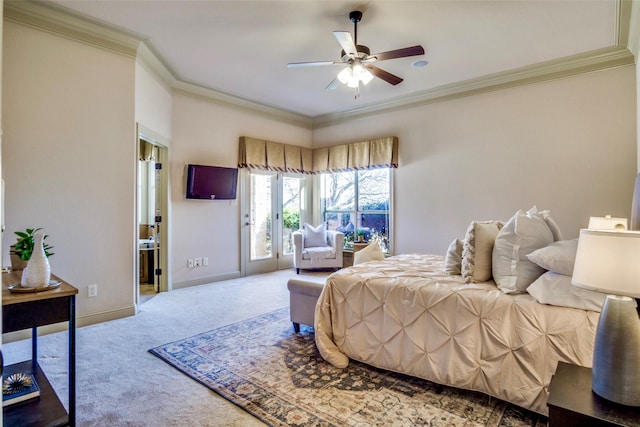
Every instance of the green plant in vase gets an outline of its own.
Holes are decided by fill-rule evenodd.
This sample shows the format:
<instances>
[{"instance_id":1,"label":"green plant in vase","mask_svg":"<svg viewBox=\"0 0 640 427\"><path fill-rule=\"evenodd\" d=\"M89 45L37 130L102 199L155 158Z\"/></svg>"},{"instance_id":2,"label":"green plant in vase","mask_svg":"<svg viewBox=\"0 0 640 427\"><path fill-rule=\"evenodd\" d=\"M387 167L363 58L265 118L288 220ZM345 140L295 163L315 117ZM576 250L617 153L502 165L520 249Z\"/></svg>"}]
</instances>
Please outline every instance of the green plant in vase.
<instances>
[{"instance_id":1,"label":"green plant in vase","mask_svg":"<svg viewBox=\"0 0 640 427\"><path fill-rule=\"evenodd\" d=\"M24 269L28 261L31 257L34 247L34 235L43 228L28 228L24 231L17 231L13 233L17 235L17 240L15 244L11 246L10 250L12 269L17 270ZM54 247L46 243L43 245L46 257L48 257L54 254L50 250ZM49 235L44 235L45 240Z\"/></svg>"},{"instance_id":2,"label":"green plant in vase","mask_svg":"<svg viewBox=\"0 0 640 427\"><path fill-rule=\"evenodd\" d=\"M358 231L357 229L358 242L363 242L364 240L365 233L364 230L359 229Z\"/></svg>"}]
</instances>

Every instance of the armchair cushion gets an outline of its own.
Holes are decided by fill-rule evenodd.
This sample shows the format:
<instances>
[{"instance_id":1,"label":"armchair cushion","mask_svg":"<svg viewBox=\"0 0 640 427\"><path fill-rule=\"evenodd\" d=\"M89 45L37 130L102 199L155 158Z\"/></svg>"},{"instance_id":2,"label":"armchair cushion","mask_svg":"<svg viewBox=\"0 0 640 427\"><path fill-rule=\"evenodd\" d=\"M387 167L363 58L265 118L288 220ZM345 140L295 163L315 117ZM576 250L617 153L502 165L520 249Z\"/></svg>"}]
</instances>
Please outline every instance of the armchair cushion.
<instances>
[{"instance_id":1,"label":"armchair cushion","mask_svg":"<svg viewBox=\"0 0 640 427\"><path fill-rule=\"evenodd\" d=\"M327 235L324 223L314 228L311 224L304 223L304 241L303 245L305 248L316 247L322 247L327 246Z\"/></svg>"}]
</instances>

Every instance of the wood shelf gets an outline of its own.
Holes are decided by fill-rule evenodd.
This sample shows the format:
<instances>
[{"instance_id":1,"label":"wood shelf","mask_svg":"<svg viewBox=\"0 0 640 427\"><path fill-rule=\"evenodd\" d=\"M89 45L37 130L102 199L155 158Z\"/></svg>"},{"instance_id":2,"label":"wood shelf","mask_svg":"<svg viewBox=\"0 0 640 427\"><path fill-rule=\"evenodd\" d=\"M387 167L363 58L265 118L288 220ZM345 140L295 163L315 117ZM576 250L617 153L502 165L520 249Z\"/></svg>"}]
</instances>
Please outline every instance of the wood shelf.
<instances>
[{"instance_id":1,"label":"wood shelf","mask_svg":"<svg viewBox=\"0 0 640 427\"><path fill-rule=\"evenodd\" d=\"M8 426L21 426L40 427L49 426L56 427L69 425L69 417L63 405L50 384L46 376L38 364L31 361L25 361L5 367L5 375L20 372L33 374L41 392L39 397L12 405L8 406L3 409L3 425Z\"/></svg>"}]
</instances>

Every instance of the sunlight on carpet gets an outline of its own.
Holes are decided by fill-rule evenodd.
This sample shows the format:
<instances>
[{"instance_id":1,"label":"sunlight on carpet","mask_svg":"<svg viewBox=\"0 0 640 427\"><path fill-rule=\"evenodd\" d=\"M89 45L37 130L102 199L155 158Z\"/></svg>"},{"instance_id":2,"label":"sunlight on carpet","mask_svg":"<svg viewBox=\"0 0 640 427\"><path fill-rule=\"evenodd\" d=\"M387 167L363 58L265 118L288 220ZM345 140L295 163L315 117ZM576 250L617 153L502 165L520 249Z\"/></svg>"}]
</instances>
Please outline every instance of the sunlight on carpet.
<instances>
[{"instance_id":1,"label":"sunlight on carpet","mask_svg":"<svg viewBox=\"0 0 640 427\"><path fill-rule=\"evenodd\" d=\"M396 426L433 425L442 426L529 426L546 425L546 419L537 414L480 393L438 386L428 381L375 368L352 361L346 369L338 369L323 360L315 346L313 329L303 327L300 333L294 333L288 314L288 307L273 312L151 349L150 352L174 367L270 425L279 426L313 425L358 426L373 425Z\"/></svg>"}]
</instances>

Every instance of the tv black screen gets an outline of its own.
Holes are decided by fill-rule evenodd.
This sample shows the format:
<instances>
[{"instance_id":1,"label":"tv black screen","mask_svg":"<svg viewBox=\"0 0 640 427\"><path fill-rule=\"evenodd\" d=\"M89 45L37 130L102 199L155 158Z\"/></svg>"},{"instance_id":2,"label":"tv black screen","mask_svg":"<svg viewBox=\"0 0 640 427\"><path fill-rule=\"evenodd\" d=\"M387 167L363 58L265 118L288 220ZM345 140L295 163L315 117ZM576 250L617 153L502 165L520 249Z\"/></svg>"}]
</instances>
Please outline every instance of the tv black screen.
<instances>
[{"instance_id":1,"label":"tv black screen","mask_svg":"<svg viewBox=\"0 0 640 427\"><path fill-rule=\"evenodd\" d=\"M236 199L237 180L238 168L231 168L201 165L195 165L189 164L187 168L186 199L226 200Z\"/></svg>"}]
</instances>

